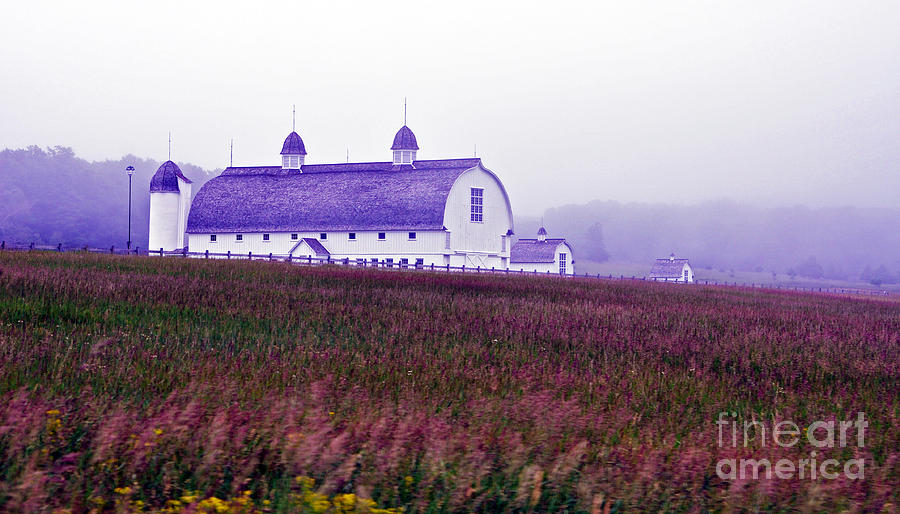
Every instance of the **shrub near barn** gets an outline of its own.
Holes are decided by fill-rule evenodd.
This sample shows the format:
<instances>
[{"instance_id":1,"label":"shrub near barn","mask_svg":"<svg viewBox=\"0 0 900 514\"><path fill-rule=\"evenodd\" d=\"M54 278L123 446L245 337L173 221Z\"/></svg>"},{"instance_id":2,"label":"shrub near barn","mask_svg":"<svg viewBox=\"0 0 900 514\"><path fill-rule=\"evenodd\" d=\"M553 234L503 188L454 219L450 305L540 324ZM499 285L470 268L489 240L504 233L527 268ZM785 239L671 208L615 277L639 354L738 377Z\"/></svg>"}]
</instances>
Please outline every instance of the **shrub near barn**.
<instances>
[{"instance_id":1,"label":"shrub near barn","mask_svg":"<svg viewBox=\"0 0 900 514\"><path fill-rule=\"evenodd\" d=\"M900 371L900 303L894 298L868 298L635 282L292 266L282 263L152 258L0 251L0 511L73 510L263 511L494 510L573 511L774 509L881 510L897 504L900 431L896 422ZM814 449L805 442L786 448L719 445L717 420L723 411L737 422L791 420L805 426L818 420L846 420L864 413L869 424L864 447L820 449L817 459L865 459L866 478L759 480L721 479L715 467L722 459L802 459Z\"/></svg>"}]
</instances>

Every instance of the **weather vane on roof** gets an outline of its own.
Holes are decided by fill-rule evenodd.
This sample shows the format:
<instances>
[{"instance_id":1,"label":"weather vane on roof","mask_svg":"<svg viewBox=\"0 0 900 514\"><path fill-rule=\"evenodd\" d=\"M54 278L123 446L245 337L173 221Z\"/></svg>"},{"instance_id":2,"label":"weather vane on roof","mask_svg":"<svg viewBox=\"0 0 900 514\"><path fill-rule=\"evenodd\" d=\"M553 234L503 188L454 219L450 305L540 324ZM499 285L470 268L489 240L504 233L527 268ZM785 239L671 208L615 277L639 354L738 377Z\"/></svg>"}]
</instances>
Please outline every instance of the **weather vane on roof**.
<instances>
[{"instance_id":1,"label":"weather vane on roof","mask_svg":"<svg viewBox=\"0 0 900 514\"><path fill-rule=\"evenodd\" d=\"M171 131L168 134L168 160L171 161L171 148L172 144Z\"/></svg>"},{"instance_id":2,"label":"weather vane on roof","mask_svg":"<svg viewBox=\"0 0 900 514\"><path fill-rule=\"evenodd\" d=\"M296 104L292 105L292 132L296 131L295 130L296 112L295 105Z\"/></svg>"},{"instance_id":3,"label":"weather vane on roof","mask_svg":"<svg viewBox=\"0 0 900 514\"><path fill-rule=\"evenodd\" d=\"M408 98L404 97L404 126L407 125L407 99Z\"/></svg>"}]
</instances>

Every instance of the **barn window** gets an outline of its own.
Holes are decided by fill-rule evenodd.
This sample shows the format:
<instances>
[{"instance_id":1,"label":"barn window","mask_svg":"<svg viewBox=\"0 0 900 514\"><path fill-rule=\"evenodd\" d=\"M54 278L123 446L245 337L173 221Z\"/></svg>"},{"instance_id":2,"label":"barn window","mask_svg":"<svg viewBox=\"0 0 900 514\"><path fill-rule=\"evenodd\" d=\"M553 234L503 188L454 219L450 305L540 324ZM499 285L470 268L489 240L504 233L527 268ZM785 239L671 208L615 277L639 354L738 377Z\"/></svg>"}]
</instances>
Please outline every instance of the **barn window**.
<instances>
[{"instance_id":1,"label":"barn window","mask_svg":"<svg viewBox=\"0 0 900 514\"><path fill-rule=\"evenodd\" d=\"M213 234L211 234L210 237L210 242L216 242L217 238L217 235Z\"/></svg>"},{"instance_id":2,"label":"barn window","mask_svg":"<svg viewBox=\"0 0 900 514\"><path fill-rule=\"evenodd\" d=\"M405 268L408 266L409 262L408 258L402 258L400 261L400 263L401 267Z\"/></svg>"},{"instance_id":3,"label":"barn window","mask_svg":"<svg viewBox=\"0 0 900 514\"><path fill-rule=\"evenodd\" d=\"M386 233L384 232L379 232L378 235L378 240L385 240L386 238Z\"/></svg>"},{"instance_id":4,"label":"barn window","mask_svg":"<svg viewBox=\"0 0 900 514\"><path fill-rule=\"evenodd\" d=\"M389 268L393 267L393 258L386 258L384 261L384 262Z\"/></svg>"},{"instance_id":5,"label":"barn window","mask_svg":"<svg viewBox=\"0 0 900 514\"><path fill-rule=\"evenodd\" d=\"M240 242L243 241L243 235L241 234L236 234L236 241Z\"/></svg>"},{"instance_id":6,"label":"barn window","mask_svg":"<svg viewBox=\"0 0 900 514\"><path fill-rule=\"evenodd\" d=\"M567 254L565 253L560 253L559 256L559 273L562 275L566 274L566 264Z\"/></svg>"},{"instance_id":7,"label":"barn window","mask_svg":"<svg viewBox=\"0 0 900 514\"><path fill-rule=\"evenodd\" d=\"M264 233L263 236L263 241L269 241L270 239L270 234Z\"/></svg>"},{"instance_id":8,"label":"barn window","mask_svg":"<svg viewBox=\"0 0 900 514\"><path fill-rule=\"evenodd\" d=\"M424 259L422 258L416 258L415 264L417 268L422 268L424 265Z\"/></svg>"},{"instance_id":9,"label":"barn window","mask_svg":"<svg viewBox=\"0 0 900 514\"><path fill-rule=\"evenodd\" d=\"M416 232L409 232L408 234L409 240L416 240L417 236Z\"/></svg>"},{"instance_id":10,"label":"barn window","mask_svg":"<svg viewBox=\"0 0 900 514\"><path fill-rule=\"evenodd\" d=\"M348 235L349 240L356 240L356 233L352 232L351 231Z\"/></svg>"},{"instance_id":11,"label":"barn window","mask_svg":"<svg viewBox=\"0 0 900 514\"><path fill-rule=\"evenodd\" d=\"M683 274L683 278L685 282L687 282L689 277L689 273L688 269L684 269Z\"/></svg>"},{"instance_id":12,"label":"barn window","mask_svg":"<svg viewBox=\"0 0 900 514\"><path fill-rule=\"evenodd\" d=\"M320 233L319 239L322 240L326 240L327 238L327 233Z\"/></svg>"},{"instance_id":13,"label":"barn window","mask_svg":"<svg viewBox=\"0 0 900 514\"><path fill-rule=\"evenodd\" d=\"M470 222L483 222L483 188L471 188L471 195L470 218Z\"/></svg>"},{"instance_id":14,"label":"barn window","mask_svg":"<svg viewBox=\"0 0 900 514\"><path fill-rule=\"evenodd\" d=\"M298 238L298 234L294 233L292 234L291 235L291 240L297 240Z\"/></svg>"}]
</instances>

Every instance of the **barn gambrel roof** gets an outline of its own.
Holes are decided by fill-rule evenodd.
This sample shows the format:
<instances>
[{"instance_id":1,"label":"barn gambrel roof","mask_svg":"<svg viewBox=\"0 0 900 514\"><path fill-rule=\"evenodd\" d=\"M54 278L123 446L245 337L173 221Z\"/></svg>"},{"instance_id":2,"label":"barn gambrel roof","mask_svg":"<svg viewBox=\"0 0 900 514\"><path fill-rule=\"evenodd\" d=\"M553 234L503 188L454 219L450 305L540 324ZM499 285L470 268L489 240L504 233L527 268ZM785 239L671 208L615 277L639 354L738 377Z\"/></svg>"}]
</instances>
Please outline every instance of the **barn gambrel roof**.
<instances>
[{"instance_id":1,"label":"barn gambrel roof","mask_svg":"<svg viewBox=\"0 0 900 514\"><path fill-rule=\"evenodd\" d=\"M433 160L415 161L415 169L396 170L391 162L303 165L302 170L284 170L279 166L256 167L231 167L201 187L192 204L187 223L187 233L213 233L369 230L441 230L447 197L456 179L464 172L480 165L480 158Z\"/></svg>"},{"instance_id":2,"label":"barn gambrel roof","mask_svg":"<svg viewBox=\"0 0 900 514\"><path fill-rule=\"evenodd\" d=\"M559 244L565 244L571 248L564 238L552 239L549 238L543 241L535 239L519 239L512 247L510 253L510 263L551 263L555 261L556 254L556 250Z\"/></svg>"}]
</instances>

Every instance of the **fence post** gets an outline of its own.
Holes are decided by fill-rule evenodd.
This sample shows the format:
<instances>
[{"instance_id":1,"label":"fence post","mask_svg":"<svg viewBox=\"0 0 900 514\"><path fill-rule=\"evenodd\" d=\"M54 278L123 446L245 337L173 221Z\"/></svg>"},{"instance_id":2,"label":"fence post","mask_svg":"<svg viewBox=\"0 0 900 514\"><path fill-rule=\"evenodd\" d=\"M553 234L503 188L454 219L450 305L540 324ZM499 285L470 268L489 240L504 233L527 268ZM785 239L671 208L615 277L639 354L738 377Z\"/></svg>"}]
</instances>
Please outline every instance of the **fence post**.
<instances>
[{"instance_id":1,"label":"fence post","mask_svg":"<svg viewBox=\"0 0 900 514\"><path fill-rule=\"evenodd\" d=\"M57 250L59 252L63 251L62 250L62 244L60 243L58 243Z\"/></svg>"},{"instance_id":2,"label":"fence post","mask_svg":"<svg viewBox=\"0 0 900 514\"><path fill-rule=\"evenodd\" d=\"M464 262L461 268L461 271L464 272L465 272L465 265Z\"/></svg>"},{"instance_id":3,"label":"fence post","mask_svg":"<svg viewBox=\"0 0 900 514\"><path fill-rule=\"evenodd\" d=\"M5 245L6 247L5 240L3 240L1 244L0 242L0 249L6 250L5 249Z\"/></svg>"},{"instance_id":4,"label":"fence post","mask_svg":"<svg viewBox=\"0 0 900 514\"><path fill-rule=\"evenodd\" d=\"M476 267L476 272L479 273L480 273L480 265Z\"/></svg>"},{"instance_id":5,"label":"fence post","mask_svg":"<svg viewBox=\"0 0 900 514\"><path fill-rule=\"evenodd\" d=\"M207 248L205 251L205 258L208 259L209 257L209 251Z\"/></svg>"},{"instance_id":6,"label":"fence post","mask_svg":"<svg viewBox=\"0 0 900 514\"><path fill-rule=\"evenodd\" d=\"M273 259L273 255L270 251L269 257L269 261L271 261Z\"/></svg>"},{"instance_id":7,"label":"fence post","mask_svg":"<svg viewBox=\"0 0 900 514\"><path fill-rule=\"evenodd\" d=\"M184 247L182 250L182 255L185 259L187 257L188 251L187 247Z\"/></svg>"},{"instance_id":8,"label":"fence post","mask_svg":"<svg viewBox=\"0 0 900 514\"><path fill-rule=\"evenodd\" d=\"M33 250L34 246L34 242L31 242L29 248L29 250Z\"/></svg>"},{"instance_id":9,"label":"fence post","mask_svg":"<svg viewBox=\"0 0 900 514\"><path fill-rule=\"evenodd\" d=\"M308 257L308 264L312 265L312 257L310 254Z\"/></svg>"},{"instance_id":10,"label":"fence post","mask_svg":"<svg viewBox=\"0 0 900 514\"><path fill-rule=\"evenodd\" d=\"M292 262L292 254L288 254L287 257L287 262L290 263Z\"/></svg>"},{"instance_id":11,"label":"fence post","mask_svg":"<svg viewBox=\"0 0 900 514\"><path fill-rule=\"evenodd\" d=\"M252 262L252 251L248 251L248 260L251 260Z\"/></svg>"},{"instance_id":12,"label":"fence post","mask_svg":"<svg viewBox=\"0 0 900 514\"><path fill-rule=\"evenodd\" d=\"M227 252L227 259L230 260L231 253L229 249Z\"/></svg>"}]
</instances>

